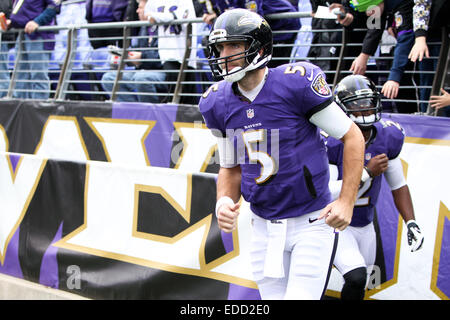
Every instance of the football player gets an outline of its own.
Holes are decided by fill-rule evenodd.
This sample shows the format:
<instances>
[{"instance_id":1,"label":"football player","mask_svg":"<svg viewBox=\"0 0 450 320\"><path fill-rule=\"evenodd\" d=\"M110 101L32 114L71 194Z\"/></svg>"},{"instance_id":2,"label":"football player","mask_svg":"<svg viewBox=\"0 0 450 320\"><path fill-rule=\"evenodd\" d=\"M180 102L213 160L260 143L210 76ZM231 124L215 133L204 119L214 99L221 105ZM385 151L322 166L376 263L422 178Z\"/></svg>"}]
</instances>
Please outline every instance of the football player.
<instances>
[{"instance_id":1,"label":"football player","mask_svg":"<svg viewBox=\"0 0 450 320\"><path fill-rule=\"evenodd\" d=\"M408 243L412 251L419 250L423 243L424 238L415 218L410 192L404 177L401 161L399 157L404 141L404 131L398 123L381 120L381 108L380 95L374 83L366 77L361 75L350 75L341 80L337 85L334 92L335 100L340 106L358 126L364 135L365 143L365 165L351 223L347 229L340 233L339 243L334 262L335 266L343 276L345 281L341 294L342 300L363 300L368 276L375 261L376 249L376 237L373 223L375 206L379 196L383 174L391 189L395 204L407 226ZM334 197L339 193L342 173L343 153L343 144L332 137L328 137L326 143L330 164L337 166L337 181L330 181L330 188Z\"/></svg>"},{"instance_id":2,"label":"football player","mask_svg":"<svg viewBox=\"0 0 450 320\"><path fill-rule=\"evenodd\" d=\"M343 230L350 223L363 165L364 141L361 132L334 101L322 71L314 65L303 62L284 65L271 69L266 66L272 56L272 32L267 22L256 13L242 9L234 9L225 12L216 19L208 39L209 62L213 74L225 79L212 85L202 96L199 107L207 125L218 138L218 147L221 167L218 175L216 213L219 226L224 232L232 232L236 227L241 195L250 203L252 214L252 240L251 259L254 278L258 285L262 299L320 299L326 287L337 240L337 230ZM328 186L329 176L328 158L319 127L335 138L343 140L345 159L342 191L336 201L332 202Z\"/></svg>"}]
</instances>

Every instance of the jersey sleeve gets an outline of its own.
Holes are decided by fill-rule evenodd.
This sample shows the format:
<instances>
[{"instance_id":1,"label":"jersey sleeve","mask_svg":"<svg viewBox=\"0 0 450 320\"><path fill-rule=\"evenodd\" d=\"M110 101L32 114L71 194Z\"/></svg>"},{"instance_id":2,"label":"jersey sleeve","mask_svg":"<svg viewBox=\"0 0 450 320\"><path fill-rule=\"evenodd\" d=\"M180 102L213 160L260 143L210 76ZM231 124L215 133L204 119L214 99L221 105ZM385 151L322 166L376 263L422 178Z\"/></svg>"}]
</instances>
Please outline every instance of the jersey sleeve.
<instances>
[{"instance_id":1,"label":"jersey sleeve","mask_svg":"<svg viewBox=\"0 0 450 320\"><path fill-rule=\"evenodd\" d=\"M387 155L390 160L394 159L398 157L402 149L404 141L405 134L403 128L397 123L390 121L387 122L388 126L385 128L387 132L387 137L389 144L388 150L388 154Z\"/></svg>"},{"instance_id":2,"label":"jersey sleeve","mask_svg":"<svg viewBox=\"0 0 450 320\"><path fill-rule=\"evenodd\" d=\"M308 63L304 63L306 73L304 79L303 94L301 108L302 108L302 112L308 119L314 114L322 110L326 107L333 102L332 92L326 80L326 76L320 68L312 64Z\"/></svg>"},{"instance_id":3,"label":"jersey sleeve","mask_svg":"<svg viewBox=\"0 0 450 320\"><path fill-rule=\"evenodd\" d=\"M217 106L220 99L219 83L216 83L211 86L208 89L202 96L199 102L199 108L205 122L206 126L210 129L214 136L219 137L226 137L226 132L224 122L223 110L219 110Z\"/></svg>"}]
</instances>

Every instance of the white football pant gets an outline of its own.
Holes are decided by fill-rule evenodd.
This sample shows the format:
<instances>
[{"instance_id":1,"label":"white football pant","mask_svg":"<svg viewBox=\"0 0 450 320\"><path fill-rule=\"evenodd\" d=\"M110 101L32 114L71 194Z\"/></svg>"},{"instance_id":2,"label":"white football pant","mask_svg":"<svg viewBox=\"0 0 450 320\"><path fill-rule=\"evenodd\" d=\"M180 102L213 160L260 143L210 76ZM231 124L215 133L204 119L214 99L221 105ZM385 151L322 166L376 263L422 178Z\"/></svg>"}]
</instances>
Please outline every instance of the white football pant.
<instances>
[{"instance_id":1,"label":"white football pant","mask_svg":"<svg viewBox=\"0 0 450 320\"><path fill-rule=\"evenodd\" d=\"M288 299L319 300L324 294L331 270L333 257L336 250L338 234L329 226L325 223L324 219L312 222L308 221L318 217L321 210L298 217L272 221L268 221L252 213L252 235L251 258L254 279L258 285L260 293L262 299Z\"/></svg>"},{"instance_id":2,"label":"white football pant","mask_svg":"<svg viewBox=\"0 0 450 320\"><path fill-rule=\"evenodd\" d=\"M358 227L348 226L345 230L340 232L339 237L339 241L334 261L334 265L343 276L350 271L360 267L367 267L367 272L370 276L375 261L376 253L376 234L374 228L373 222L363 227Z\"/></svg>"}]
</instances>

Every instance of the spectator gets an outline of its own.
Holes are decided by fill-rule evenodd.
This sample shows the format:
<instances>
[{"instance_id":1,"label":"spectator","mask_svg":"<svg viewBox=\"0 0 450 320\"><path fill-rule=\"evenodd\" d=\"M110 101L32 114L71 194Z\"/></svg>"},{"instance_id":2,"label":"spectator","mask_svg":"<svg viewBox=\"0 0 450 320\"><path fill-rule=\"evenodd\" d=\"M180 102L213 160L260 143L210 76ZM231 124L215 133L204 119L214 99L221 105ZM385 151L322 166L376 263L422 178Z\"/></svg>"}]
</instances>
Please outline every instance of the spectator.
<instances>
[{"instance_id":1,"label":"spectator","mask_svg":"<svg viewBox=\"0 0 450 320\"><path fill-rule=\"evenodd\" d=\"M409 57L414 63L417 60L421 61L425 57L430 58L427 42L430 35L434 38L438 37L437 40L439 41L440 32L439 28L443 26L450 26L450 20L446 16L450 11L450 2L446 0L415 0L415 5L413 11L414 29L416 40L415 38L415 43L410 53Z\"/></svg>"},{"instance_id":2,"label":"spectator","mask_svg":"<svg viewBox=\"0 0 450 320\"><path fill-rule=\"evenodd\" d=\"M86 20L90 23L121 22L125 20L129 0L86 0ZM123 28L94 29L90 28L88 31L92 47L96 49L110 45L115 45L119 47L122 47ZM93 40L96 38L120 38L118 39L105 39Z\"/></svg>"},{"instance_id":3,"label":"spectator","mask_svg":"<svg viewBox=\"0 0 450 320\"><path fill-rule=\"evenodd\" d=\"M221 7L222 3L222 1L212 0L202 0L198 1L202 4L203 12L203 14L202 18L204 22L210 25L214 22L218 15L220 15L227 7L225 3L223 3L224 7Z\"/></svg>"},{"instance_id":4,"label":"spectator","mask_svg":"<svg viewBox=\"0 0 450 320\"><path fill-rule=\"evenodd\" d=\"M297 37L298 31L301 29L300 18L284 19L266 19L274 32L273 41L274 46L273 49L273 58L275 59L270 60L268 66L272 68L284 64L289 63L293 45ZM267 0L263 1L261 0L263 17L273 13L294 12L298 12L298 5L294 6L287 0ZM277 33L277 31L287 31L293 30L295 32L289 33ZM280 58L286 58L284 59L278 59Z\"/></svg>"},{"instance_id":5,"label":"spectator","mask_svg":"<svg viewBox=\"0 0 450 320\"><path fill-rule=\"evenodd\" d=\"M166 70L166 82L177 82L180 67L184 59L186 47L186 40L187 24L169 24L165 25L159 24L157 28L159 38L158 45L158 49L164 70ZM151 24L160 23L169 23L179 19L192 19L196 18L195 12L192 0L152 0L147 2L145 9L146 20L147 18ZM185 82L191 82L195 81L195 75L193 71L196 66L196 49L197 39L195 34L195 30L192 30L191 43L192 48L188 60L188 70L184 70ZM180 102L184 104L198 104L198 97L193 96L182 95ZM197 92L195 84L184 84L182 88L182 93L192 94ZM175 88L174 84L169 85L169 93L173 93Z\"/></svg>"},{"instance_id":6,"label":"spectator","mask_svg":"<svg viewBox=\"0 0 450 320\"><path fill-rule=\"evenodd\" d=\"M430 53L433 58L438 56L440 51L440 45L427 45L427 43L435 43L441 41L441 27L447 26L449 31L450 21L447 16L450 11L450 1L446 0L415 0L415 4L413 10L413 19L415 38L415 43L409 55L410 60L413 62L419 61L419 71L435 71L437 64L437 60L427 59L422 58L430 58ZM420 86L431 86L433 81L433 74L428 74L420 73ZM428 100L431 92L430 88L421 88L419 91L419 97L421 101ZM428 103L420 103L420 112L426 112L428 107Z\"/></svg>"},{"instance_id":7,"label":"spectator","mask_svg":"<svg viewBox=\"0 0 450 320\"><path fill-rule=\"evenodd\" d=\"M382 0L362 0L358 1L350 0L344 0L344 5L336 3L330 4L330 10L338 8L346 14L342 17L338 14L338 20L343 26L348 28L351 32L348 33L349 38L348 43L362 43L362 47L358 45L356 46L348 46L346 49L346 56L356 57L351 63L344 66L354 73L362 75L366 73L368 59L375 53L383 33L386 21L386 15L384 11L384 4ZM353 29L362 29L368 30L364 32L353 32Z\"/></svg>"},{"instance_id":8,"label":"spectator","mask_svg":"<svg viewBox=\"0 0 450 320\"><path fill-rule=\"evenodd\" d=\"M138 41L135 47L141 49L128 52L128 56L129 62L139 69L138 71L123 71L122 78L122 82L119 87L117 101L122 102L141 102L158 103L161 99L154 93L167 91L167 86L161 83L159 84L153 82L161 82L165 81L165 72L151 71L148 70L162 69L162 64L158 61L141 61L160 59L157 51L158 39L153 36L149 42L149 32L147 27L141 27ZM107 72L102 77L102 87L107 92L111 92L116 78L117 72ZM140 21L147 21L144 13L144 9L148 0L138 0L139 4L137 11ZM132 92L141 93L136 95L128 94ZM147 50L143 50L140 48L147 48ZM120 92L126 92L121 95Z\"/></svg>"},{"instance_id":9,"label":"spectator","mask_svg":"<svg viewBox=\"0 0 450 320\"><path fill-rule=\"evenodd\" d=\"M17 80L13 97L23 99L48 99L50 94L50 85L48 73L49 64L51 53L55 45L54 41L47 41L56 39L54 33L50 31L36 31L38 27L53 24L54 19L60 9L60 1L56 0L32 0L28 1L15 1L10 19L10 26L14 28L24 28L25 33L23 42L18 41L16 47L16 53L22 44L22 51L18 68Z\"/></svg>"},{"instance_id":10,"label":"spectator","mask_svg":"<svg viewBox=\"0 0 450 320\"><path fill-rule=\"evenodd\" d=\"M388 29L390 33L396 37L397 41L394 52L394 57L387 81L383 85L381 93L389 99L395 99L399 94L400 84L412 86L410 77L406 76L404 72L407 68L412 69L409 63L408 56L414 42L414 36L412 18L412 9L414 4L413 0L399 0L386 2L385 10L387 11L388 21L388 25L394 25ZM409 103L398 103L398 112L412 113L416 111L416 107ZM411 99L411 91L403 89L400 98Z\"/></svg>"},{"instance_id":11,"label":"spectator","mask_svg":"<svg viewBox=\"0 0 450 320\"><path fill-rule=\"evenodd\" d=\"M10 46L9 41L14 41L14 35L10 33L4 33L0 30L0 92L0 98L6 96L9 86L9 82L10 78L8 68L8 53ZM13 0L2 0L0 3L0 12L4 13L6 18L9 20L10 15L12 10Z\"/></svg>"},{"instance_id":12,"label":"spectator","mask_svg":"<svg viewBox=\"0 0 450 320\"><path fill-rule=\"evenodd\" d=\"M324 71L336 70L337 66L337 60L332 60L339 57L340 46L331 45L332 44L340 44L342 41L342 32L340 31L320 32L326 30L339 29L343 28L338 22L332 19L325 19L315 18L314 16L317 10L318 6L327 6L331 3L340 3L340 0L329 1L321 0L310 0L312 12L312 20L311 25L313 33L312 44L307 55L310 58L329 58L324 60L319 60L311 59L311 62L320 67ZM328 46L323 46L323 44L331 44Z\"/></svg>"},{"instance_id":13,"label":"spectator","mask_svg":"<svg viewBox=\"0 0 450 320\"><path fill-rule=\"evenodd\" d=\"M450 94L443 89L441 87L441 92L443 95L439 96L431 95L429 103L432 105L430 106L436 109L434 110L440 110L438 109L444 108L444 114L446 117L450 117Z\"/></svg>"}]
</instances>

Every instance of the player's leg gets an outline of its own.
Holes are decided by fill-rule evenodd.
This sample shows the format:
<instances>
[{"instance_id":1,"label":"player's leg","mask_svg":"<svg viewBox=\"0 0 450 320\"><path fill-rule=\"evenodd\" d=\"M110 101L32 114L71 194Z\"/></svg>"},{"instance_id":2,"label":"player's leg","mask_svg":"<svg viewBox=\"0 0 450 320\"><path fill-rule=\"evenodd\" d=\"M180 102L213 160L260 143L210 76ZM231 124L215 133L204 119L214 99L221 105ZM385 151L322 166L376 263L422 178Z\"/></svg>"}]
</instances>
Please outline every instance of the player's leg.
<instances>
[{"instance_id":1,"label":"player's leg","mask_svg":"<svg viewBox=\"0 0 450 320\"><path fill-rule=\"evenodd\" d=\"M341 291L341 300L362 300L364 297L367 275L367 270L364 258L361 254L358 243L354 233L358 234L358 228L349 226L345 230L340 232L340 236L336 255L334 260L334 264L339 271L343 276L345 282Z\"/></svg>"},{"instance_id":2,"label":"player's leg","mask_svg":"<svg viewBox=\"0 0 450 320\"><path fill-rule=\"evenodd\" d=\"M355 234L359 246L359 250L364 260L367 267L367 273L369 276L372 272L376 257L376 235L374 227L373 222L366 226L359 228L357 234ZM367 281L370 279L367 276ZM367 282L366 286L367 288Z\"/></svg>"},{"instance_id":3,"label":"player's leg","mask_svg":"<svg viewBox=\"0 0 450 320\"><path fill-rule=\"evenodd\" d=\"M317 300L321 299L325 291L329 278L330 273L339 235L329 226L323 220L310 223L308 217L317 217L319 212L308 214L294 219L293 223L288 223L287 238L287 245L292 248L289 275L285 299L298 299Z\"/></svg>"},{"instance_id":4,"label":"player's leg","mask_svg":"<svg viewBox=\"0 0 450 320\"><path fill-rule=\"evenodd\" d=\"M278 300L283 299L286 291L287 277L269 277L265 274L266 262L269 263L274 263L274 257L269 257L267 252L268 248L269 234L267 228L267 220L261 218L253 214L252 217L252 229L251 252L251 263L254 280L257 284L262 300ZM289 260L290 256L289 252L283 252L282 254L284 273L286 275L288 274ZM272 260L267 262L267 258ZM284 247L280 249L284 251Z\"/></svg>"}]
</instances>

